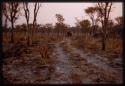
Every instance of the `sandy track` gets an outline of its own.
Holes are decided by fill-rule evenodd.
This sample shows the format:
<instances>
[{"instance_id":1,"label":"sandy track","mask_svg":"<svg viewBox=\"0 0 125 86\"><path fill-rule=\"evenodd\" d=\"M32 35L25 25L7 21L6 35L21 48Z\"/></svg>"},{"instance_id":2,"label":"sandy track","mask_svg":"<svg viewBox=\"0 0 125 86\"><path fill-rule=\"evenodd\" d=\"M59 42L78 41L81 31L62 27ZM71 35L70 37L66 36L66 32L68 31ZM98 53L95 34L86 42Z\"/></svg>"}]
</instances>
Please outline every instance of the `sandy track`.
<instances>
[{"instance_id":1,"label":"sandy track","mask_svg":"<svg viewBox=\"0 0 125 86\"><path fill-rule=\"evenodd\" d=\"M85 84L88 83L113 83L111 82L117 83L121 83L122 81L122 73L108 65L105 60L104 60L100 58L103 58L98 55L92 55L85 53L81 50L73 47L70 43L71 43L71 41L70 39L66 39L61 42L58 43L54 46L56 46L54 54L55 56L56 65L55 63L56 70L56 74L57 72L60 76L55 79L59 80L60 81L56 83L85 83ZM73 55L80 56L77 58L81 59L81 61L73 60ZM71 51L69 52L65 52L63 48L65 48L62 46L66 46L66 47L71 49Z\"/></svg>"},{"instance_id":2,"label":"sandy track","mask_svg":"<svg viewBox=\"0 0 125 86\"><path fill-rule=\"evenodd\" d=\"M38 59L42 56L37 52L35 54L31 54L29 57L25 57L22 62L22 58L13 61L16 63L23 62L25 63L23 65L17 64L19 65L15 65L11 63L7 65L4 65L3 70L5 74L9 79L10 80L15 83L20 83L47 84L87 84L87 83L91 84L96 83L96 84L101 83L122 83L122 71L117 70L119 69L114 68L108 64L106 59L105 59L99 55L98 54L86 53L82 50L76 48L71 45L71 40L69 39L64 39L63 41L52 44L55 45L54 50L51 56L52 61L55 61L50 65L48 65L48 67L41 68L40 66L42 66L41 62L43 62ZM51 67L53 70L53 72L50 71ZM10 60L14 60L11 58L7 59Z\"/></svg>"}]
</instances>

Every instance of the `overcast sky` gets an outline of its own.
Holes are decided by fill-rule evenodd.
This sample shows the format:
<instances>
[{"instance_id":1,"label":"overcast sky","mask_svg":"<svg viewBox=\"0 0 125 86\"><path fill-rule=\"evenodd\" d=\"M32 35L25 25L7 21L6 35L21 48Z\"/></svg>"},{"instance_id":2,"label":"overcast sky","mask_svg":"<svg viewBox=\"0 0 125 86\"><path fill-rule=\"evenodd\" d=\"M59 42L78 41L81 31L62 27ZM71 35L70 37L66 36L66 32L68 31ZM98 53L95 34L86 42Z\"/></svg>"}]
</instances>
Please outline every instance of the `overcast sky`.
<instances>
[{"instance_id":1,"label":"overcast sky","mask_svg":"<svg viewBox=\"0 0 125 86\"><path fill-rule=\"evenodd\" d=\"M42 3L41 2L42 6L39 11L37 18L37 23L39 24L43 24L52 23L54 26L56 21L57 22L55 15L56 14L62 14L65 20L64 23L71 25L69 26L74 26L76 21L75 18L76 16L79 19L86 19L90 18L86 15L88 14L85 14L84 9L85 9L91 6L95 6L96 3L87 3L83 2L85 3ZM113 7L111 15L111 19L113 19L119 16L122 16L122 3L113 3ZM16 21L16 24L19 24L26 23L25 17L23 16L22 15L19 19L19 20ZM31 16L30 19L30 23L32 22L33 18L33 4L30 4L31 15L29 16Z\"/></svg>"}]
</instances>

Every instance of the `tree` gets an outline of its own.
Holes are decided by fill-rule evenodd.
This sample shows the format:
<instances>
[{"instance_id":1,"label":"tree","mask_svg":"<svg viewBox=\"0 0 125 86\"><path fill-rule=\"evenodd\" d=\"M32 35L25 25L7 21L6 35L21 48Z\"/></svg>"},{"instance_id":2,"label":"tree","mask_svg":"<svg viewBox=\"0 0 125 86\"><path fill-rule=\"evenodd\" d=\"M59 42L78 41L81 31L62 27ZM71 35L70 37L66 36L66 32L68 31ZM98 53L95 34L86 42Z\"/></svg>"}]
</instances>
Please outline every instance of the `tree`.
<instances>
[{"instance_id":1,"label":"tree","mask_svg":"<svg viewBox=\"0 0 125 86\"><path fill-rule=\"evenodd\" d=\"M62 15L60 14L56 14L57 21L60 23L63 23L64 21L64 19Z\"/></svg>"},{"instance_id":2,"label":"tree","mask_svg":"<svg viewBox=\"0 0 125 86\"><path fill-rule=\"evenodd\" d=\"M92 33L93 35L96 28L96 26L98 26L99 19L97 15L97 9L98 11L97 7L87 7L89 8L85 9L86 14L87 13L91 20L92 26L91 24Z\"/></svg>"},{"instance_id":3,"label":"tree","mask_svg":"<svg viewBox=\"0 0 125 86\"><path fill-rule=\"evenodd\" d=\"M7 22L8 20L6 16L7 12L6 5L4 2L2 5L2 13L4 14L2 14L4 22L4 27L6 30L7 26Z\"/></svg>"},{"instance_id":4,"label":"tree","mask_svg":"<svg viewBox=\"0 0 125 86\"><path fill-rule=\"evenodd\" d=\"M115 19L118 25L122 25L123 23L123 17L121 16L117 17Z\"/></svg>"},{"instance_id":5,"label":"tree","mask_svg":"<svg viewBox=\"0 0 125 86\"><path fill-rule=\"evenodd\" d=\"M37 2L35 3L34 4L34 17L33 22L32 35L32 39L34 37L34 33L33 35L35 29L37 28L35 27L37 24L37 20L36 20L38 12L41 6L41 4Z\"/></svg>"},{"instance_id":6,"label":"tree","mask_svg":"<svg viewBox=\"0 0 125 86\"><path fill-rule=\"evenodd\" d=\"M57 31L57 32L62 31L64 31L66 27L67 26L63 23L65 19L63 17L61 14L57 14L55 15L56 17L58 22L56 23L55 27Z\"/></svg>"},{"instance_id":7,"label":"tree","mask_svg":"<svg viewBox=\"0 0 125 86\"><path fill-rule=\"evenodd\" d=\"M90 25L91 25L89 20L88 19L82 20L80 20L76 18L77 21L76 26L79 27L85 31L85 32L89 32Z\"/></svg>"},{"instance_id":8,"label":"tree","mask_svg":"<svg viewBox=\"0 0 125 86\"><path fill-rule=\"evenodd\" d=\"M25 15L27 26L27 44L29 47L30 43L30 33L28 32L30 32L29 28L30 30L29 25L29 23L30 13L28 5L29 5L26 1L24 4L23 2L23 7Z\"/></svg>"},{"instance_id":9,"label":"tree","mask_svg":"<svg viewBox=\"0 0 125 86\"><path fill-rule=\"evenodd\" d=\"M86 14L87 13L91 20L92 24L92 26L97 25L98 19L97 14L96 16L97 11L97 7L87 7L89 8L85 9Z\"/></svg>"},{"instance_id":10,"label":"tree","mask_svg":"<svg viewBox=\"0 0 125 86\"><path fill-rule=\"evenodd\" d=\"M3 3L2 6L2 14L4 21L4 28L7 29L7 24L8 20L7 15L7 7L5 3Z\"/></svg>"},{"instance_id":11,"label":"tree","mask_svg":"<svg viewBox=\"0 0 125 86\"><path fill-rule=\"evenodd\" d=\"M45 24L45 28L47 28L52 29L53 27L54 26L50 23L46 23L48 24Z\"/></svg>"},{"instance_id":12,"label":"tree","mask_svg":"<svg viewBox=\"0 0 125 86\"><path fill-rule=\"evenodd\" d=\"M50 23L48 23L44 25L44 29L46 29L46 32L49 34L53 28L53 25Z\"/></svg>"},{"instance_id":13,"label":"tree","mask_svg":"<svg viewBox=\"0 0 125 86\"><path fill-rule=\"evenodd\" d=\"M84 28L88 29L90 26L90 21L86 19L87 20L83 20L79 22L81 27Z\"/></svg>"},{"instance_id":14,"label":"tree","mask_svg":"<svg viewBox=\"0 0 125 86\"><path fill-rule=\"evenodd\" d=\"M111 19L109 20L108 21L108 27L111 28L114 26L114 23L112 19Z\"/></svg>"},{"instance_id":15,"label":"tree","mask_svg":"<svg viewBox=\"0 0 125 86\"><path fill-rule=\"evenodd\" d=\"M117 23L114 28L116 30L114 32L122 36L123 28L123 17L121 16L117 17L115 19Z\"/></svg>"},{"instance_id":16,"label":"tree","mask_svg":"<svg viewBox=\"0 0 125 86\"><path fill-rule=\"evenodd\" d=\"M97 6L98 10L98 14L100 21L102 25L102 50L105 50L106 48L106 35L107 33L106 32L109 18L109 15L111 11L112 6L112 2L106 2L102 3L98 3Z\"/></svg>"},{"instance_id":17,"label":"tree","mask_svg":"<svg viewBox=\"0 0 125 86\"><path fill-rule=\"evenodd\" d=\"M16 2L10 2L8 3L3 3L4 13L5 17L11 22L11 38L10 42L13 43L14 43L14 31L13 33L15 21L19 18L21 7L20 9L20 4Z\"/></svg>"}]
</instances>

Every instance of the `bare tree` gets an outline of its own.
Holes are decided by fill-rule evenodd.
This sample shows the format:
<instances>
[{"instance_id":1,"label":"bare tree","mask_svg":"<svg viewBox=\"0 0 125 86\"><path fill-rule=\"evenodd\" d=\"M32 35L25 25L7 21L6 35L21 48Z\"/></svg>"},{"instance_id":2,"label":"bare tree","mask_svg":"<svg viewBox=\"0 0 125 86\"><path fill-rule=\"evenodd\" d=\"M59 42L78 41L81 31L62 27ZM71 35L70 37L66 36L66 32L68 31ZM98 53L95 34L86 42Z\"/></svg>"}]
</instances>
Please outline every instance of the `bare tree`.
<instances>
[{"instance_id":1,"label":"bare tree","mask_svg":"<svg viewBox=\"0 0 125 86\"><path fill-rule=\"evenodd\" d=\"M34 5L34 17L33 22L32 35L32 39L34 37L34 33L33 35L35 29L37 28L35 27L37 23L37 20L36 20L38 12L41 6L41 4L36 2Z\"/></svg>"},{"instance_id":2,"label":"bare tree","mask_svg":"<svg viewBox=\"0 0 125 86\"><path fill-rule=\"evenodd\" d=\"M109 15L111 11L112 7L112 2L105 2L103 3L99 3L97 4L98 10L98 14L99 12L98 16L100 17L100 21L102 25L102 50L105 50L106 48L106 35L107 33L106 32L109 18Z\"/></svg>"},{"instance_id":3,"label":"bare tree","mask_svg":"<svg viewBox=\"0 0 125 86\"><path fill-rule=\"evenodd\" d=\"M16 2L12 2L8 3L3 3L4 5L3 4L4 8L4 14L7 19L11 22L11 41L9 42L14 43L14 32L13 32L15 21L19 18L21 7L20 9L20 4Z\"/></svg>"},{"instance_id":4,"label":"bare tree","mask_svg":"<svg viewBox=\"0 0 125 86\"><path fill-rule=\"evenodd\" d=\"M30 27L29 29L29 23L30 13L28 5L29 5L26 1L24 4L23 2L23 7L25 14L25 16L27 24L27 44L29 47L30 43L30 29L29 31Z\"/></svg>"},{"instance_id":5,"label":"bare tree","mask_svg":"<svg viewBox=\"0 0 125 86\"><path fill-rule=\"evenodd\" d=\"M7 13L6 4L4 2L2 5L2 16L4 20L4 26L5 30L7 26L7 19L6 15Z\"/></svg>"},{"instance_id":6,"label":"bare tree","mask_svg":"<svg viewBox=\"0 0 125 86\"><path fill-rule=\"evenodd\" d=\"M3 3L2 6L2 16L4 20L4 27L6 27L8 18L7 17L7 7L6 3Z\"/></svg>"}]
</instances>

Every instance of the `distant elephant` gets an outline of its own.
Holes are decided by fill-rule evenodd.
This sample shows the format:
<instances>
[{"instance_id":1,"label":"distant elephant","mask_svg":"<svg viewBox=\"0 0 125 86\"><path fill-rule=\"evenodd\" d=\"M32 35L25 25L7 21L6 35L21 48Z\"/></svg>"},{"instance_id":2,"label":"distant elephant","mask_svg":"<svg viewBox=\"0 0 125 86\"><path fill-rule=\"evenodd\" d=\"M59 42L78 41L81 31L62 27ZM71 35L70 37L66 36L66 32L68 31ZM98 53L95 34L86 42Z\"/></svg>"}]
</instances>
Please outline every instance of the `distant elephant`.
<instances>
[{"instance_id":1,"label":"distant elephant","mask_svg":"<svg viewBox=\"0 0 125 86\"><path fill-rule=\"evenodd\" d=\"M71 37L72 35L72 33L71 32L67 32L67 37Z\"/></svg>"}]
</instances>

